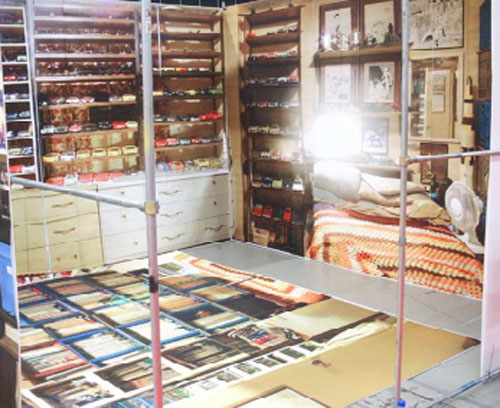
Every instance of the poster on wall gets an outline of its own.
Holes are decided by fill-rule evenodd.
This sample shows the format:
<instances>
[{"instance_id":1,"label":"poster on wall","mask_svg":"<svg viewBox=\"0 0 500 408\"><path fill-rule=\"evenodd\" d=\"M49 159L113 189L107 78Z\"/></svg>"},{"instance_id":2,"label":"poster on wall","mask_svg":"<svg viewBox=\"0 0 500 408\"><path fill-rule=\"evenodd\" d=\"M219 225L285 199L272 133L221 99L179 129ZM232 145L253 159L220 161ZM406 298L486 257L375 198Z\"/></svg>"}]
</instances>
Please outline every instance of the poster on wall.
<instances>
[{"instance_id":1,"label":"poster on wall","mask_svg":"<svg viewBox=\"0 0 500 408\"><path fill-rule=\"evenodd\" d=\"M329 104L335 104L352 103L352 69L351 64L339 64L337 65L329 65L324 67L324 103Z\"/></svg>"},{"instance_id":2,"label":"poster on wall","mask_svg":"<svg viewBox=\"0 0 500 408\"><path fill-rule=\"evenodd\" d=\"M395 24L395 9L393 0L386 1L381 1L365 4L363 8L363 30L364 38L371 38L375 39L376 43L380 44L384 43L385 36L389 31L390 25L394 30Z\"/></svg>"},{"instance_id":3,"label":"poster on wall","mask_svg":"<svg viewBox=\"0 0 500 408\"><path fill-rule=\"evenodd\" d=\"M363 103L391 103L395 101L395 62L389 61L385 62L372 62L364 64L363 93L364 96Z\"/></svg>"},{"instance_id":4,"label":"poster on wall","mask_svg":"<svg viewBox=\"0 0 500 408\"><path fill-rule=\"evenodd\" d=\"M463 46L463 0L410 0L410 41L411 48L417 49L459 48Z\"/></svg>"},{"instance_id":5,"label":"poster on wall","mask_svg":"<svg viewBox=\"0 0 500 408\"><path fill-rule=\"evenodd\" d=\"M327 35L329 39L333 35L337 37L341 37L343 36L348 37L357 25L357 14L356 5L353 0L348 0L342 2L323 6L320 8L321 20L321 35L323 36Z\"/></svg>"},{"instance_id":6,"label":"poster on wall","mask_svg":"<svg viewBox=\"0 0 500 408\"><path fill-rule=\"evenodd\" d=\"M388 152L389 128L389 119L375 119L364 119L362 127L362 152L366 154L381 155L386 155Z\"/></svg>"}]
</instances>

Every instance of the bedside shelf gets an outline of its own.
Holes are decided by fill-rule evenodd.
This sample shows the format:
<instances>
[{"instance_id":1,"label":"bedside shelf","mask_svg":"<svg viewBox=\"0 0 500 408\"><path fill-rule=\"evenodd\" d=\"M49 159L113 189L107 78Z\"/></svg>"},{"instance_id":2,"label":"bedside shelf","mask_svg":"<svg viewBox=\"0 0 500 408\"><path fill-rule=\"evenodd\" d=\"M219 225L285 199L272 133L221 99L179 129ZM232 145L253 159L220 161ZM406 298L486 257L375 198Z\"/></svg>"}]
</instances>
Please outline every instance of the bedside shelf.
<instances>
[{"instance_id":1,"label":"bedside shelf","mask_svg":"<svg viewBox=\"0 0 500 408\"><path fill-rule=\"evenodd\" d=\"M246 38L246 43L252 47L257 47L261 46L281 44L298 42L300 38L299 32L293 32L291 33L283 33L269 34L261 36L253 37Z\"/></svg>"}]
</instances>

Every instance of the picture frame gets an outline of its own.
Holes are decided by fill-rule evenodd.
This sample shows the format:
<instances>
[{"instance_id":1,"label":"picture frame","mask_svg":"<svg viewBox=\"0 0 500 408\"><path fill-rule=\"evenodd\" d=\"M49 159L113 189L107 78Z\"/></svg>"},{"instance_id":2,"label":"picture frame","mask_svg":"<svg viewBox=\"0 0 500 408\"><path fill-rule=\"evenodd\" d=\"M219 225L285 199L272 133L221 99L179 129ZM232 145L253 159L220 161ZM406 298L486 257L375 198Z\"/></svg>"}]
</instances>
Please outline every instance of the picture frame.
<instances>
[{"instance_id":1,"label":"picture frame","mask_svg":"<svg viewBox=\"0 0 500 408\"><path fill-rule=\"evenodd\" d=\"M411 48L416 50L437 49L462 48L464 44L464 0L437 0L430 2L427 0L410 0L410 16L409 39Z\"/></svg>"},{"instance_id":2,"label":"picture frame","mask_svg":"<svg viewBox=\"0 0 500 408\"><path fill-rule=\"evenodd\" d=\"M381 155L388 155L389 135L389 118L364 118L362 124L362 151L364 154Z\"/></svg>"},{"instance_id":3,"label":"picture frame","mask_svg":"<svg viewBox=\"0 0 500 408\"><path fill-rule=\"evenodd\" d=\"M384 44L386 35L389 31L389 25L392 25L392 33L400 33L400 2L395 0L361 0L360 5L360 29L362 41L370 37L375 39L375 45L380 45Z\"/></svg>"},{"instance_id":4,"label":"picture frame","mask_svg":"<svg viewBox=\"0 0 500 408\"><path fill-rule=\"evenodd\" d=\"M340 34L345 34L347 36L358 29L358 17L357 0L346 0L333 4L324 5L320 7L320 30L319 37L321 42L325 35Z\"/></svg>"},{"instance_id":5,"label":"picture frame","mask_svg":"<svg viewBox=\"0 0 500 408\"><path fill-rule=\"evenodd\" d=\"M324 64L321 68L321 103L327 105L334 105L356 103L357 101L358 66L354 61L347 59L341 62L332 64Z\"/></svg>"},{"instance_id":6,"label":"picture frame","mask_svg":"<svg viewBox=\"0 0 500 408\"><path fill-rule=\"evenodd\" d=\"M398 55L388 57L384 56L360 60L360 101L365 104L400 104L400 90L401 76L400 69L401 61Z\"/></svg>"}]
</instances>

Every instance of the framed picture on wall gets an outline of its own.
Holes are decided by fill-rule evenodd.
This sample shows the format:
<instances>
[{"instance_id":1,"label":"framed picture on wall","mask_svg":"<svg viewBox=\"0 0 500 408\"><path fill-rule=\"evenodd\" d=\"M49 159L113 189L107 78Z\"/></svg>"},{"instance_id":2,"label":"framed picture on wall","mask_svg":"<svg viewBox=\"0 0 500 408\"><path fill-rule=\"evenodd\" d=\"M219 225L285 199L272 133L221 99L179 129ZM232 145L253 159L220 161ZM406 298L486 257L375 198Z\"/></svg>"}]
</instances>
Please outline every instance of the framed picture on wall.
<instances>
[{"instance_id":1,"label":"framed picture on wall","mask_svg":"<svg viewBox=\"0 0 500 408\"><path fill-rule=\"evenodd\" d=\"M320 7L320 35L321 41L327 35L329 39L333 35L348 35L357 30L358 21L357 16L357 2L354 0L341 1L341 2Z\"/></svg>"},{"instance_id":2,"label":"framed picture on wall","mask_svg":"<svg viewBox=\"0 0 500 408\"><path fill-rule=\"evenodd\" d=\"M411 48L416 49L428 49L459 48L463 47L463 36L464 14L463 0L410 0L410 15L409 40Z\"/></svg>"},{"instance_id":3,"label":"framed picture on wall","mask_svg":"<svg viewBox=\"0 0 500 408\"><path fill-rule=\"evenodd\" d=\"M389 119L385 118L364 118L362 125L362 152L366 154L381 155L388 155L389 130Z\"/></svg>"},{"instance_id":4,"label":"framed picture on wall","mask_svg":"<svg viewBox=\"0 0 500 408\"><path fill-rule=\"evenodd\" d=\"M360 65L361 70L360 77L362 97L361 100L364 103L378 103L382 104L399 103L400 77L400 61L398 56L392 59L380 58L367 60Z\"/></svg>"},{"instance_id":5,"label":"framed picture on wall","mask_svg":"<svg viewBox=\"0 0 500 408\"><path fill-rule=\"evenodd\" d=\"M400 29L400 23L399 25L400 15L399 2L395 0L361 0L360 25L361 34L363 39L371 40L376 44L383 44L387 33L392 32L399 33Z\"/></svg>"},{"instance_id":6,"label":"framed picture on wall","mask_svg":"<svg viewBox=\"0 0 500 408\"><path fill-rule=\"evenodd\" d=\"M354 103L356 98L356 65L351 63L346 62L346 63L327 65L322 66L322 83L321 90L322 102L325 104L345 104Z\"/></svg>"}]
</instances>

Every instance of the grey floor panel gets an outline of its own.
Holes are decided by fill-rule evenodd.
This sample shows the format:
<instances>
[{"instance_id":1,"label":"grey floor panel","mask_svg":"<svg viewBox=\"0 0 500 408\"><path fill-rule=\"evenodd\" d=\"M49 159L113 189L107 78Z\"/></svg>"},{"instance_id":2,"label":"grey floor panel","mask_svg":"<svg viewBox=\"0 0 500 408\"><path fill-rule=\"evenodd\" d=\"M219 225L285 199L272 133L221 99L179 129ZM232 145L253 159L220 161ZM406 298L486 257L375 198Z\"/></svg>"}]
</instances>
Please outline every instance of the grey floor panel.
<instances>
[{"instance_id":1,"label":"grey floor panel","mask_svg":"<svg viewBox=\"0 0 500 408\"><path fill-rule=\"evenodd\" d=\"M209 244L184 250L189 254L239 269L279 279L350 302L375 310L394 315L396 312L397 282L391 279L375 277L347 270L325 263L300 257L252 244L235 241ZM441 328L479 339L480 331L481 301L413 285L406 285L405 317L409 320L433 327Z\"/></svg>"}]
</instances>

